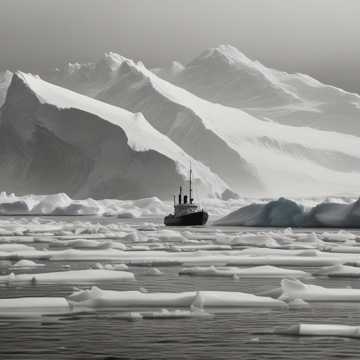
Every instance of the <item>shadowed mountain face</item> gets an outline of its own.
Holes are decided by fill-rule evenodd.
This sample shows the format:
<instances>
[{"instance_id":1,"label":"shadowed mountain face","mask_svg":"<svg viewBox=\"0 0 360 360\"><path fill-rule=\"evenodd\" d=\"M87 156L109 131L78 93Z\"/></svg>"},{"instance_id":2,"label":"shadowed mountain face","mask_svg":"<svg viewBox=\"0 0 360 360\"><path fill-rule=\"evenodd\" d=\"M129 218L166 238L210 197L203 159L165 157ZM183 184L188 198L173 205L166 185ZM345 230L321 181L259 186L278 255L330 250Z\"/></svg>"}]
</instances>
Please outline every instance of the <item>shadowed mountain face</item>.
<instances>
[{"instance_id":1,"label":"shadowed mountain face","mask_svg":"<svg viewBox=\"0 0 360 360\"><path fill-rule=\"evenodd\" d=\"M0 72L0 107L2 106L5 100L8 87L9 87L12 78L12 74L10 71L6 71L4 72Z\"/></svg>"},{"instance_id":2,"label":"shadowed mountain face","mask_svg":"<svg viewBox=\"0 0 360 360\"><path fill-rule=\"evenodd\" d=\"M143 151L136 151L128 145L128 139L123 129L108 122L92 114L76 109L60 109L53 105L43 104L32 91L20 78L15 75L10 86L5 104L1 110L0 119L0 185L3 190L21 194L28 193L44 194L42 193L64 192L76 198L88 197L101 198L115 197L127 199L157 195L166 199L183 179L177 170L176 165L171 159L153 150Z\"/></svg>"}]
</instances>

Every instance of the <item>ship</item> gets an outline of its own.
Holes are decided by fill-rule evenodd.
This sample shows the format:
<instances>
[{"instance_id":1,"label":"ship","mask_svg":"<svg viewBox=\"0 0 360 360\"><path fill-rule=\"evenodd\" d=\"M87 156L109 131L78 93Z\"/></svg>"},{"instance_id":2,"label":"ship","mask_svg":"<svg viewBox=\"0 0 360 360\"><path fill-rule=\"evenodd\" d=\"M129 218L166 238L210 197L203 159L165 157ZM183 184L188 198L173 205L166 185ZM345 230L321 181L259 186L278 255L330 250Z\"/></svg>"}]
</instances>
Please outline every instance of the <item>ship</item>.
<instances>
[{"instance_id":1,"label":"ship","mask_svg":"<svg viewBox=\"0 0 360 360\"><path fill-rule=\"evenodd\" d=\"M208 213L202 209L200 209L199 205L195 204L192 195L192 171L190 166L189 187L189 197L186 193L183 197L181 185L178 197L178 202L176 205L176 197L174 194L174 214L167 215L164 219L164 224L167 226L188 226L205 225L208 219Z\"/></svg>"}]
</instances>

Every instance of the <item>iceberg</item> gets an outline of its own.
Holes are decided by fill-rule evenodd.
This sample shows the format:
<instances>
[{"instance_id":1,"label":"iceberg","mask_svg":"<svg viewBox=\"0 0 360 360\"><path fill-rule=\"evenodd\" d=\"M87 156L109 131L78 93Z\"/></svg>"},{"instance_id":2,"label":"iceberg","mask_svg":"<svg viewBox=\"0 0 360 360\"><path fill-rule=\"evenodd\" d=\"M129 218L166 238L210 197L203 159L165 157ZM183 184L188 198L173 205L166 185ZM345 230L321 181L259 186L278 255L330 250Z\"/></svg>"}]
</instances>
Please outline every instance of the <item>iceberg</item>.
<instances>
[{"instance_id":1,"label":"iceberg","mask_svg":"<svg viewBox=\"0 0 360 360\"><path fill-rule=\"evenodd\" d=\"M264 204L252 204L239 209L222 218L215 222L216 225L227 226L270 226L283 227L296 226L301 224L304 213L304 208L292 201L281 197L279 200L274 201Z\"/></svg>"},{"instance_id":2,"label":"iceberg","mask_svg":"<svg viewBox=\"0 0 360 360\"><path fill-rule=\"evenodd\" d=\"M22 259L11 265L9 267L10 270L21 270L32 269L41 267L45 266L44 264L33 262L35 261L24 259Z\"/></svg>"},{"instance_id":3,"label":"iceberg","mask_svg":"<svg viewBox=\"0 0 360 360\"><path fill-rule=\"evenodd\" d=\"M360 228L360 199L353 202L346 203L342 202L330 202L326 201L310 208L306 209L300 204L288 199L280 198L280 199L271 201L267 203L254 203L243 207L235 211L216 221L214 225L225 226L239 226L298 227L329 227ZM324 240L343 241L351 237L347 232L340 231L338 234L333 234L329 236L324 235Z\"/></svg>"}]
</instances>

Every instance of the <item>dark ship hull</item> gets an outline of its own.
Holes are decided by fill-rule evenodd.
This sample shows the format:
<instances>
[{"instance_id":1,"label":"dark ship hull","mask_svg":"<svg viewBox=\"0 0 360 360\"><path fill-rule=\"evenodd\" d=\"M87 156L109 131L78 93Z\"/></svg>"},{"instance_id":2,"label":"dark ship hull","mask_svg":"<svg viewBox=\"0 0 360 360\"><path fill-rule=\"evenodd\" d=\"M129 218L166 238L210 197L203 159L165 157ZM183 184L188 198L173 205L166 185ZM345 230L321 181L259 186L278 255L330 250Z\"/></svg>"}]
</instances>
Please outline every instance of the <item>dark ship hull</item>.
<instances>
[{"instance_id":1,"label":"dark ship hull","mask_svg":"<svg viewBox=\"0 0 360 360\"><path fill-rule=\"evenodd\" d=\"M164 224L167 226L188 226L205 225L208 219L208 213L204 211L197 211L199 212L195 212L179 216L176 216L172 214L169 215L164 218Z\"/></svg>"}]
</instances>

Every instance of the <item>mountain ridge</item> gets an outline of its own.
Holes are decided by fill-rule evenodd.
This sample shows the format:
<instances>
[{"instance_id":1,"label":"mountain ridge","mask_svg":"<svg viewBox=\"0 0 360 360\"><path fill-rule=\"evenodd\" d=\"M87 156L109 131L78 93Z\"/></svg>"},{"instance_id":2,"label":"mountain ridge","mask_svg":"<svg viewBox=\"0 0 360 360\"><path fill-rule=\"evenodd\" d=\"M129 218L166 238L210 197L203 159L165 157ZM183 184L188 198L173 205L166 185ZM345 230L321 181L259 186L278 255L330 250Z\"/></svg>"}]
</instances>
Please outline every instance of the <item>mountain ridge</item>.
<instances>
[{"instance_id":1,"label":"mountain ridge","mask_svg":"<svg viewBox=\"0 0 360 360\"><path fill-rule=\"evenodd\" d=\"M14 139L3 151L0 165L6 169L5 165L11 163L15 166L21 163L16 169L9 169L0 173L0 183L5 190L20 193L41 193L41 189L49 193L62 191L77 197L91 196L96 198L113 197L128 198L144 197L154 194L167 198L176 187L183 182L189 162L193 166L195 186L209 196L220 195L227 187L225 183L213 174L204 166L191 158L167 138L150 126L141 114L134 114L48 83L34 76L18 72L13 77L5 104L1 110L0 121L3 136ZM61 187L65 176L73 181L67 188ZM18 184L11 184L11 180L21 168L24 175L14 179ZM19 144L18 148L25 150L21 152L16 151L15 144ZM17 154L15 161L10 160Z\"/></svg>"}]
</instances>

